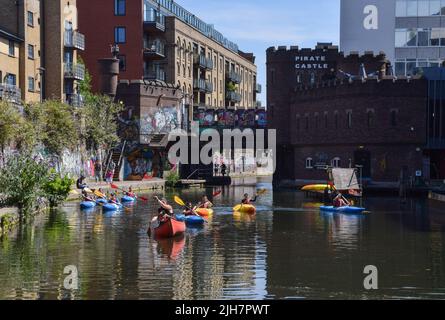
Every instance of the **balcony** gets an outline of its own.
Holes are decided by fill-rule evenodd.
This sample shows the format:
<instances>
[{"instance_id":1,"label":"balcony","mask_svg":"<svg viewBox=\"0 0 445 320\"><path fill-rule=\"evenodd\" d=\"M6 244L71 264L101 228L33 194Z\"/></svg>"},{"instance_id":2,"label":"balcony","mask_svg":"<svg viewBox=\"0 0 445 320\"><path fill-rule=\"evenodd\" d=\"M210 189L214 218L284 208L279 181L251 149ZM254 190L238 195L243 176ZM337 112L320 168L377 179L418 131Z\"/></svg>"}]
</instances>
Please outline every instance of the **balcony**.
<instances>
[{"instance_id":1,"label":"balcony","mask_svg":"<svg viewBox=\"0 0 445 320\"><path fill-rule=\"evenodd\" d=\"M262 87L261 85L257 83L256 85L255 83L254 91L257 93L261 93L262 91Z\"/></svg>"},{"instance_id":2,"label":"balcony","mask_svg":"<svg viewBox=\"0 0 445 320\"><path fill-rule=\"evenodd\" d=\"M64 77L68 79L81 80L79 81L84 80L85 76L85 66L80 64L66 63L64 65Z\"/></svg>"},{"instance_id":3,"label":"balcony","mask_svg":"<svg viewBox=\"0 0 445 320\"><path fill-rule=\"evenodd\" d=\"M160 32L165 32L165 16L157 12L158 11L151 8L144 11L144 30L147 32L151 32L155 33Z\"/></svg>"},{"instance_id":4,"label":"balcony","mask_svg":"<svg viewBox=\"0 0 445 320\"><path fill-rule=\"evenodd\" d=\"M21 104L21 89L18 87L14 85L6 84L0 84L0 99L6 101L11 102L17 104Z\"/></svg>"},{"instance_id":5,"label":"balcony","mask_svg":"<svg viewBox=\"0 0 445 320\"><path fill-rule=\"evenodd\" d=\"M213 91L213 83L210 82L203 79L195 79L194 82L194 90L197 91L205 93L212 93Z\"/></svg>"},{"instance_id":6,"label":"balcony","mask_svg":"<svg viewBox=\"0 0 445 320\"><path fill-rule=\"evenodd\" d=\"M64 46L68 48L71 48L81 50L85 50L85 36L82 34L76 31L69 30L65 30L64 39Z\"/></svg>"},{"instance_id":7,"label":"balcony","mask_svg":"<svg viewBox=\"0 0 445 320\"><path fill-rule=\"evenodd\" d=\"M226 76L227 80L232 82L236 84L239 84L241 81L241 75L238 73L232 70L228 70L230 71L226 71Z\"/></svg>"},{"instance_id":8,"label":"balcony","mask_svg":"<svg viewBox=\"0 0 445 320\"><path fill-rule=\"evenodd\" d=\"M228 101L237 103L241 102L242 98L240 93L233 91L229 91L227 92L226 93L226 100Z\"/></svg>"},{"instance_id":9,"label":"balcony","mask_svg":"<svg viewBox=\"0 0 445 320\"><path fill-rule=\"evenodd\" d=\"M84 98L82 95L78 94L67 94L66 97L66 102L70 105L74 107L82 107L84 104Z\"/></svg>"},{"instance_id":10,"label":"balcony","mask_svg":"<svg viewBox=\"0 0 445 320\"><path fill-rule=\"evenodd\" d=\"M144 53L144 57L149 59L152 60L160 60L165 59L165 45L162 41L158 40L156 40L145 44Z\"/></svg>"},{"instance_id":11,"label":"balcony","mask_svg":"<svg viewBox=\"0 0 445 320\"><path fill-rule=\"evenodd\" d=\"M166 80L166 75L164 70L160 68L156 68L151 70L146 70L144 73L144 79L151 81L161 81L165 82Z\"/></svg>"},{"instance_id":12,"label":"balcony","mask_svg":"<svg viewBox=\"0 0 445 320\"><path fill-rule=\"evenodd\" d=\"M204 55L199 54L195 54L194 57L194 64L200 68L202 69L209 70L213 69L214 65L213 64L213 60L209 58L208 58Z\"/></svg>"}]
</instances>

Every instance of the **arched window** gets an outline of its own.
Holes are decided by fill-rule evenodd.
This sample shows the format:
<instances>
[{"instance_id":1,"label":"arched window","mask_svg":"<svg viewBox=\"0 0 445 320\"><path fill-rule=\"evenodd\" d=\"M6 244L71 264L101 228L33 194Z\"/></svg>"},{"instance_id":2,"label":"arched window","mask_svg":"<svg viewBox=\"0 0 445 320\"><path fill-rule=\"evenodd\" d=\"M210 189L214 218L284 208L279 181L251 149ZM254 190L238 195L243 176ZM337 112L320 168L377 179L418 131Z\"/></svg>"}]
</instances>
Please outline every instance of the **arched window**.
<instances>
[{"instance_id":1,"label":"arched window","mask_svg":"<svg viewBox=\"0 0 445 320\"><path fill-rule=\"evenodd\" d=\"M367 113L367 122L368 128L372 128L374 125L374 111L372 110L368 110Z\"/></svg>"},{"instance_id":2,"label":"arched window","mask_svg":"<svg viewBox=\"0 0 445 320\"><path fill-rule=\"evenodd\" d=\"M306 169L313 169L313 159L311 157L307 157L309 158L306 158L305 165Z\"/></svg>"},{"instance_id":3,"label":"arched window","mask_svg":"<svg viewBox=\"0 0 445 320\"><path fill-rule=\"evenodd\" d=\"M331 166L334 168L339 168L340 166L340 158L338 157L336 157L332 159L331 162Z\"/></svg>"},{"instance_id":4,"label":"arched window","mask_svg":"<svg viewBox=\"0 0 445 320\"><path fill-rule=\"evenodd\" d=\"M392 127L396 127L397 125L397 117L398 113L397 110L394 109L390 111L390 122Z\"/></svg>"}]
</instances>

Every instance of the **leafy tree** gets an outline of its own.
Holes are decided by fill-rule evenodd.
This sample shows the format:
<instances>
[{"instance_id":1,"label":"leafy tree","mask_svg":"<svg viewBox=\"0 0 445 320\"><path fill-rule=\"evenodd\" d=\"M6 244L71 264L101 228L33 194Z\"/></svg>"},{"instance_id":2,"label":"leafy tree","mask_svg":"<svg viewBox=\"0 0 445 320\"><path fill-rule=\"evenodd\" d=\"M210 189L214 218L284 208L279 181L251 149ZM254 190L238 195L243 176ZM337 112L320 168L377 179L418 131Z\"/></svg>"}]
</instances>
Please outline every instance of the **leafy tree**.
<instances>
[{"instance_id":1,"label":"leafy tree","mask_svg":"<svg viewBox=\"0 0 445 320\"><path fill-rule=\"evenodd\" d=\"M2 159L3 159L3 164L5 163L4 152L6 147L13 142L14 142L17 135L20 130L20 125L21 117L20 113L17 108L12 105L6 101L0 101L0 143Z\"/></svg>"},{"instance_id":2,"label":"leafy tree","mask_svg":"<svg viewBox=\"0 0 445 320\"><path fill-rule=\"evenodd\" d=\"M48 200L51 208L55 207L64 202L68 197L71 187L74 182L68 175L63 175L58 173L53 169L51 169L48 180L45 184L43 188L45 192L45 196Z\"/></svg>"}]
</instances>

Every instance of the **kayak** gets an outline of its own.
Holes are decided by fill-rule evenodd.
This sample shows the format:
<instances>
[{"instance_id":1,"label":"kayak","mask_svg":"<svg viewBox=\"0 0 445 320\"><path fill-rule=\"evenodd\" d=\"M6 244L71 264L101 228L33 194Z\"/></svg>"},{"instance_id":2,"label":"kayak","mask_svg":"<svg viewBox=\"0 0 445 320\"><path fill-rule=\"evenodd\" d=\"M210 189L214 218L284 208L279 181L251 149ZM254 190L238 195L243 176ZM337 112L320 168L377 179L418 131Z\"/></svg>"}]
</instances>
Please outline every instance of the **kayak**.
<instances>
[{"instance_id":1,"label":"kayak","mask_svg":"<svg viewBox=\"0 0 445 320\"><path fill-rule=\"evenodd\" d=\"M107 199L102 198L99 198L96 200L96 204L100 205L101 204L106 204L108 202Z\"/></svg>"},{"instance_id":2,"label":"kayak","mask_svg":"<svg viewBox=\"0 0 445 320\"><path fill-rule=\"evenodd\" d=\"M320 206L320 210L322 211L329 212L334 212L348 214L361 214L367 209L363 208L350 206L341 207L325 206Z\"/></svg>"},{"instance_id":3,"label":"kayak","mask_svg":"<svg viewBox=\"0 0 445 320\"><path fill-rule=\"evenodd\" d=\"M188 225L201 225L205 223L205 219L204 218L200 216L192 215L186 216L182 214L177 214L179 215L175 215L175 216L178 221L182 221L186 223Z\"/></svg>"},{"instance_id":4,"label":"kayak","mask_svg":"<svg viewBox=\"0 0 445 320\"><path fill-rule=\"evenodd\" d=\"M136 198L135 197L131 197L127 195L126 195L122 197L121 200L123 202L132 202L136 201Z\"/></svg>"},{"instance_id":5,"label":"kayak","mask_svg":"<svg viewBox=\"0 0 445 320\"><path fill-rule=\"evenodd\" d=\"M83 209L87 209L94 208L96 205L96 203L92 201L84 201L80 203L80 208Z\"/></svg>"},{"instance_id":6,"label":"kayak","mask_svg":"<svg viewBox=\"0 0 445 320\"><path fill-rule=\"evenodd\" d=\"M243 205L238 205L233 208L233 211L238 212L251 214L255 214L256 212L256 207L250 204L241 204Z\"/></svg>"},{"instance_id":7,"label":"kayak","mask_svg":"<svg viewBox=\"0 0 445 320\"><path fill-rule=\"evenodd\" d=\"M330 186L326 184L315 184L313 185L307 185L301 188L302 191L307 191L318 192L323 191L327 188L330 188Z\"/></svg>"},{"instance_id":8,"label":"kayak","mask_svg":"<svg viewBox=\"0 0 445 320\"><path fill-rule=\"evenodd\" d=\"M195 210L200 216L204 217L208 217L208 216L213 214L213 209L201 208Z\"/></svg>"},{"instance_id":9,"label":"kayak","mask_svg":"<svg viewBox=\"0 0 445 320\"><path fill-rule=\"evenodd\" d=\"M103 205L103 210L106 211L115 211L119 210L122 206L121 204L117 205L119 204L109 203L107 203Z\"/></svg>"},{"instance_id":10,"label":"kayak","mask_svg":"<svg viewBox=\"0 0 445 320\"><path fill-rule=\"evenodd\" d=\"M150 228L152 228L154 233L154 237L157 238L171 238L176 236L177 235L184 233L186 228L185 224L186 223L182 221L178 221L174 219L169 219L165 222L161 224L160 225L156 216L152 221Z\"/></svg>"}]
</instances>

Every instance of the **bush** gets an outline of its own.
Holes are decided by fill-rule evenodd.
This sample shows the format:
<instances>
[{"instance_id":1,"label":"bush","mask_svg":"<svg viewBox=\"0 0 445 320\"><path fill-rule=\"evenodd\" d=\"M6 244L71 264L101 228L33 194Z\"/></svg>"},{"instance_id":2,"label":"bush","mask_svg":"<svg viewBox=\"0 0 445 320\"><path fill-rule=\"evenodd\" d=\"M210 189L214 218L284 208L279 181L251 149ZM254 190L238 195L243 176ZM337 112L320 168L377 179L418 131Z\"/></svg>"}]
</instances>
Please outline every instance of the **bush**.
<instances>
[{"instance_id":1,"label":"bush","mask_svg":"<svg viewBox=\"0 0 445 320\"><path fill-rule=\"evenodd\" d=\"M176 172L170 172L170 173L166 178L166 182L167 186L171 187L175 187L178 183L180 181L180 177L178 173Z\"/></svg>"},{"instance_id":2,"label":"bush","mask_svg":"<svg viewBox=\"0 0 445 320\"><path fill-rule=\"evenodd\" d=\"M45 196L48 200L51 208L53 208L59 205L65 201L68 197L71 189L72 184L74 183L74 179L70 178L67 174L63 176L52 169L50 172L49 178L43 188L45 192Z\"/></svg>"}]
</instances>

